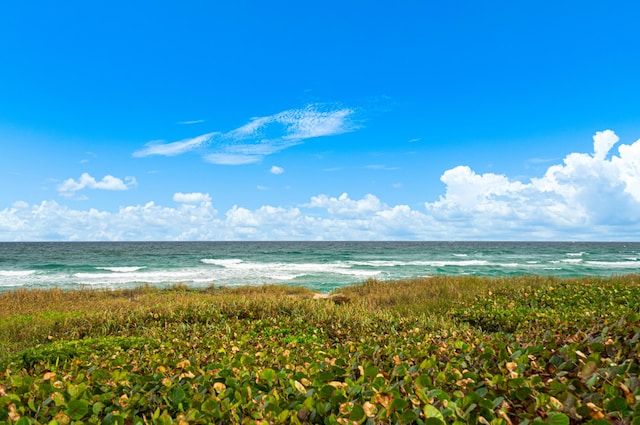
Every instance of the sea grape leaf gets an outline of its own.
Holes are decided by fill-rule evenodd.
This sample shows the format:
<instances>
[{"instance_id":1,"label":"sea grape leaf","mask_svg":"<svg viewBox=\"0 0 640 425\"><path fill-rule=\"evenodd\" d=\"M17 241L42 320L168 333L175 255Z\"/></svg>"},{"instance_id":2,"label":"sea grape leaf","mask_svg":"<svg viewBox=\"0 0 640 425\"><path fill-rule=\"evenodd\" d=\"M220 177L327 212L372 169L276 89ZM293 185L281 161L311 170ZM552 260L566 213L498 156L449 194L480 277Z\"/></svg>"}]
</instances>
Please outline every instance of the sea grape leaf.
<instances>
[{"instance_id":1,"label":"sea grape leaf","mask_svg":"<svg viewBox=\"0 0 640 425\"><path fill-rule=\"evenodd\" d=\"M102 425L124 425L124 419L122 416L116 415L109 413L104 417L102 421Z\"/></svg>"},{"instance_id":2,"label":"sea grape leaf","mask_svg":"<svg viewBox=\"0 0 640 425\"><path fill-rule=\"evenodd\" d=\"M275 381L276 377L276 371L270 368L265 368L260 374L260 378L265 381L271 382Z\"/></svg>"},{"instance_id":3,"label":"sea grape leaf","mask_svg":"<svg viewBox=\"0 0 640 425\"><path fill-rule=\"evenodd\" d=\"M72 419L77 420L81 419L89 412L88 401L84 399L79 400L73 400L69 401L67 407L66 412L68 416Z\"/></svg>"},{"instance_id":4,"label":"sea grape leaf","mask_svg":"<svg viewBox=\"0 0 640 425\"><path fill-rule=\"evenodd\" d=\"M562 413L558 412L550 412L545 422L546 423L550 425L569 425L570 421L569 422L569 417Z\"/></svg>"},{"instance_id":5,"label":"sea grape leaf","mask_svg":"<svg viewBox=\"0 0 640 425\"><path fill-rule=\"evenodd\" d=\"M620 397L615 397L605 403L605 407L607 411L611 412L620 411L624 411L628 409L627 403L626 402L624 398Z\"/></svg>"},{"instance_id":6,"label":"sea grape leaf","mask_svg":"<svg viewBox=\"0 0 640 425\"><path fill-rule=\"evenodd\" d=\"M363 407L357 404L355 405L354 405L351 412L349 416L349 419L353 421L359 421L365 417L365 412Z\"/></svg>"},{"instance_id":7,"label":"sea grape leaf","mask_svg":"<svg viewBox=\"0 0 640 425\"><path fill-rule=\"evenodd\" d=\"M378 368L377 367L372 365L373 366L369 366L364 369L364 375L367 377L376 377L379 372Z\"/></svg>"},{"instance_id":8,"label":"sea grape leaf","mask_svg":"<svg viewBox=\"0 0 640 425\"><path fill-rule=\"evenodd\" d=\"M444 418L442 414L437 408L432 405L426 405L423 410L423 412L427 418L435 418L444 421Z\"/></svg>"},{"instance_id":9,"label":"sea grape leaf","mask_svg":"<svg viewBox=\"0 0 640 425\"><path fill-rule=\"evenodd\" d=\"M405 409L408 405L408 402L405 400L401 398L395 398L391 404L391 408L396 409L394 410L398 411Z\"/></svg>"},{"instance_id":10,"label":"sea grape leaf","mask_svg":"<svg viewBox=\"0 0 640 425\"><path fill-rule=\"evenodd\" d=\"M412 410L405 410L400 417L400 422L406 424L408 424L415 423L418 418L418 415Z\"/></svg>"},{"instance_id":11,"label":"sea grape leaf","mask_svg":"<svg viewBox=\"0 0 640 425\"><path fill-rule=\"evenodd\" d=\"M185 391L178 387L175 388L170 391L170 397L174 405L175 404L176 405L184 400L186 396Z\"/></svg>"}]
</instances>

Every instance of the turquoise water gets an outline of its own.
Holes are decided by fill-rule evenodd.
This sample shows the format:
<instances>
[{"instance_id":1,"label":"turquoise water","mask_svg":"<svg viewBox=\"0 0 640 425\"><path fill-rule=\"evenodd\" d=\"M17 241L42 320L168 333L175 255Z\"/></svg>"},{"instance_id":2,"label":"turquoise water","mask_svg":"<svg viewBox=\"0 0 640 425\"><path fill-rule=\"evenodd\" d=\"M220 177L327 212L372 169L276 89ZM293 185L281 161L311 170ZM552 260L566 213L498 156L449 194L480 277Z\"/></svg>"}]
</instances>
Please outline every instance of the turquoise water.
<instances>
[{"instance_id":1,"label":"turquoise water","mask_svg":"<svg viewBox=\"0 0 640 425\"><path fill-rule=\"evenodd\" d=\"M194 287L248 285L273 283L303 286L324 292L373 278L381 280L440 275L506 276L538 274L566 277L619 275L640 272L640 243L565 243L513 242L197 242L57 243L0 243L0 292L20 288L46 288L57 287L68 289L84 287L113 288L133 287L145 284L161 286L182 283Z\"/></svg>"}]
</instances>

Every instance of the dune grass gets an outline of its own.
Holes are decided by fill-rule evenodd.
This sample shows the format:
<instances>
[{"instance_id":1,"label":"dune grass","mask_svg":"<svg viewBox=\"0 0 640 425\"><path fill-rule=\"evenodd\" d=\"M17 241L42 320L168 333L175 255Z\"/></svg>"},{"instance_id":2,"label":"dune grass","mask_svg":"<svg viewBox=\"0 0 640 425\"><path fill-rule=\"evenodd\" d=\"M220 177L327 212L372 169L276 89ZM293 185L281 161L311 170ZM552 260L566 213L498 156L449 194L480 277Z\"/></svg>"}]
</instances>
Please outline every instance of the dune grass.
<instances>
[{"instance_id":1,"label":"dune grass","mask_svg":"<svg viewBox=\"0 0 640 425\"><path fill-rule=\"evenodd\" d=\"M310 290L275 285L197 290L181 286L165 289L146 287L117 291L95 290L21 290L0 294L0 423L352 423L486 423L499 424L640 423L640 276L632 275L609 278L568 279L528 276L511 278L437 277L385 282L372 280L337 291L342 301L316 300Z\"/></svg>"}]
</instances>

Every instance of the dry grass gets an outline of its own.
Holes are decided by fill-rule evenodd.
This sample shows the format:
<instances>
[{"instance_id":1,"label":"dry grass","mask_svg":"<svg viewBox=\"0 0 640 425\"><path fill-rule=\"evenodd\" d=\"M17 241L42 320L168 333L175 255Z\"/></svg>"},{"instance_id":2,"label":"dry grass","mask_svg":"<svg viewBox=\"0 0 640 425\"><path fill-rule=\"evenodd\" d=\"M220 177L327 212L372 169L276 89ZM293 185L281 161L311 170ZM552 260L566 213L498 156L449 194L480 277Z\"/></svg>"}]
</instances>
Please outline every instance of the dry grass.
<instances>
[{"instance_id":1,"label":"dry grass","mask_svg":"<svg viewBox=\"0 0 640 425\"><path fill-rule=\"evenodd\" d=\"M324 323L339 317L348 322L362 321L371 314L419 318L425 327L446 329L452 325L448 312L453 308L472 303L475 297L492 293L510 294L521 288L530 288L555 285L561 279L550 277L528 276L508 278L489 278L440 276L393 281L368 280L362 284L340 289L335 294L346 296L346 302L337 303L330 300L313 300L314 291L304 288L272 285L216 288L197 290L179 284L166 290L145 286L136 289L110 290L85 289L68 291L58 289L42 290L29 290L21 289L0 294L0 358L32 346L46 342L53 337L57 339L81 338L90 331L106 335L113 331L139 333L143 325L135 322L152 316L180 318L183 311L197 312L205 310L235 317L262 318L281 315L298 315ZM618 281L633 285L639 284L637 275L608 278L612 282ZM581 279L579 283L600 280L594 279Z\"/></svg>"},{"instance_id":2,"label":"dry grass","mask_svg":"<svg viewBox=\"0 0 640 425\"><path fill-rule=\"evenodd\" d=\"M453 305L471 301L476 296L486 294L490 291L527 286L538 286L554 281L554 278L540 277L506 278L482 278L466 276L439 276L428 278L420 278L392 281L369 280L362 284L341 289L337 291L349 297L354 302L359 302L371 310L391 310L401 314L416 313L442 314L452 307Z\"/></svg>"}]
</instances>

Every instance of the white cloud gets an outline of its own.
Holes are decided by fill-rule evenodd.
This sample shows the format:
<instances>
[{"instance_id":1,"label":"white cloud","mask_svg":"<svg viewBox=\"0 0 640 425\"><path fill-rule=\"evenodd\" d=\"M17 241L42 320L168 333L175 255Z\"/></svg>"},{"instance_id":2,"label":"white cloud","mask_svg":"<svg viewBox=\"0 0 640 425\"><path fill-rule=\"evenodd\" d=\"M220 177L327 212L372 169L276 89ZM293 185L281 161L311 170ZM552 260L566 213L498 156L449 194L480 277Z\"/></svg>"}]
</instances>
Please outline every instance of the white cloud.
<instances>
[{"instance_id":1,"label":"white cloud","mask_svg":"<svg viewBox=\"0 0 640 425\"><path fill-rule=\"evenodd\" d=\"M601 160L603 160L609 152L612 147L619 141L619 137L611 130L606 130L601 132L597 132L593 137L594 143L594 158Z\"/></svg>"},{"instance_id":2,"label":"white cloud","mask_svg":"<svg viewBox=\"0 0 640 425\"><path fill-rule=\"evenodd\" d=\"M321 195L317 197L311 212L301 207L283 207L266 205L252 210L236 205L221 216L209 201L209 194L194 193L190 194L176 194L174 198L181 203L175 208L165 207L152 202L141 205L122 207L115 212L71 209L54 201L45 201L40 204L30 205L20 202L0 212L0 240L245 240L315 240L417 239L428 239L434 226L424 213L413 211L407 206L388 207L382 204L374 195L367 195L363 199L353 200L346 195L336 198Z\"/></svg>"},{"instance_id":3,"label":"white cloud","mask_svg":"<svg viewBox=\"0 0 640 425\"><path fill-rule=\"evenodd\" d=\"M348 108L338 108L320 104L313 104L301 109L294 109L263 117L254 117L247 124L225 133L209 133L193 138L169 143L161 142L150 142L144 148L133 153L133 157L143 157L155 155L174 156L201 148L204 159L208 162L222 165L240 165L258 162L264 157L301 143L306 139L336 135L352 131L356 128L351 119L355 111Z\"/></svg>"},{"instance_id":4,"label":"white cloud","mask_svg":"<svg viewBox=\"0 0 640 425\"><path fill-rule=\"evenodd\" d=\"M166 156L175 156L208 145L217 133L213 132L192 138L170 143L164 143L161 141L155 141L147 143L146 147L133 153L133 157L144 157L157 155Z\"/></svg>"},{"instance_id":5,"label":"white cloud","mask_svg":"<svg viewBox=\"0 0 640 425\"><path fill-rule=\"evenodd\" d=\"M270 173L277 175L284 173L284 168L275 165L270 168Z\"/></svg>"},{"instance_id":6,"label":"white cloud","mask_svg":"<svg viewBox=\"0 0 640 425\"><path fill-rule=\"evenodd\" d=\"M607 159L611 149L619 140L613 131L608 130L594 135L594 154L572 153L566 156L562 164L550 166L542 177L532 179L528 182L512 181L505 176L490 173L478 175L468 167L461 166L445 171L441 178L446 187L446 193L437 201L425 204L428 212L442 222L449 224L452 237L501 236L520 239L545 237L570 239L613 238L640 237L640 140L631 145L621 145L618 149L619 154Z\"/></svg>"},{"instance_id":7,"label":"white cloud","mask_svg":"<svg viewBox=\"0 0 640 425\"><path fill-rule=\"evenodd\" d=\"M92 209L73 209L53 201L32 205L19 200L0 212L0 240L345 240L635 240L640 239L640 139L631 145L621 144L614 153L613 132L595 135L593 154L570 153L562 163L550 166L544 174L528 181L519 181L497 173L478 174L466 166L458 166L444 172L441 178L446 190L437 201L424 203L425 208L416 209L407 205L388 205L372 193L355 200L345 193L337 197L321 194L311 197L308 203L295 206L263 206L253 209L236 206L219 215L207 193L175 193L173 199L180 204L174 207L164 207L153 202L121 208L115 212ZM115 180L105 179L99 182L88 175L65 183L71 192L81 187L121 187Z\"/></svg>"},{"instance_id":8,"label":"white cloud","mask_svg":"<svg viewBox=\"0 0 640 425\"><path fill-rule=\"evenodd\" d=\"M354 200L350 199L347 193L344 193L337 198L324 195L319 195L311 198L311 202L305 205L310 208L321 208L325 209L332 215L336 215L359 216L368 213L374 213L386 208L378 198L371 194L367 194L362 200Z\"/></svg>"},{"instance_id":9,"label":"white cloud","mask_svg":"<svg viewBox=\"0 0 640 425\"><path fill-rule=\"evenodd\" d=\"M330 111L321 111L317 109L317 105L308 105L305 109L299 110L291 110L283 112L274 116L274 120L286 126L288 134L285 138L289 139L300 140L317 137L341 134L350 131L354 128L352 124L347 121L347 117L355 112L350 109L342 109Z\"/></svg>"},{"instance_id":10,"label":"white cloud","mask_svg":"<svg viewBox=\"0 0 640 425\"><path fill-rule=\"evenodd\" d=\"M178 192L173 195L173 201L181 203L211 203L211 197L208 193L204 194L199 192L187 193L182 193Z\"/></svg>"},{"instance_id":11,"label":"white cloud","mask_svg":"<svg viewBox=\"0 0 640 425\"><path fill-rule=\"evenodd\" d=\"M121 179L107 174L102 180L98 181L93 177L87 173L83 173L78 180L70 178L61 183L57 188L61 196L68 197L74 196L76 192L86 188L89 189L119 191L127 190L137 185L137 180L133 177L125 177L124 181Z\"/></svg>"}]
</instances>

